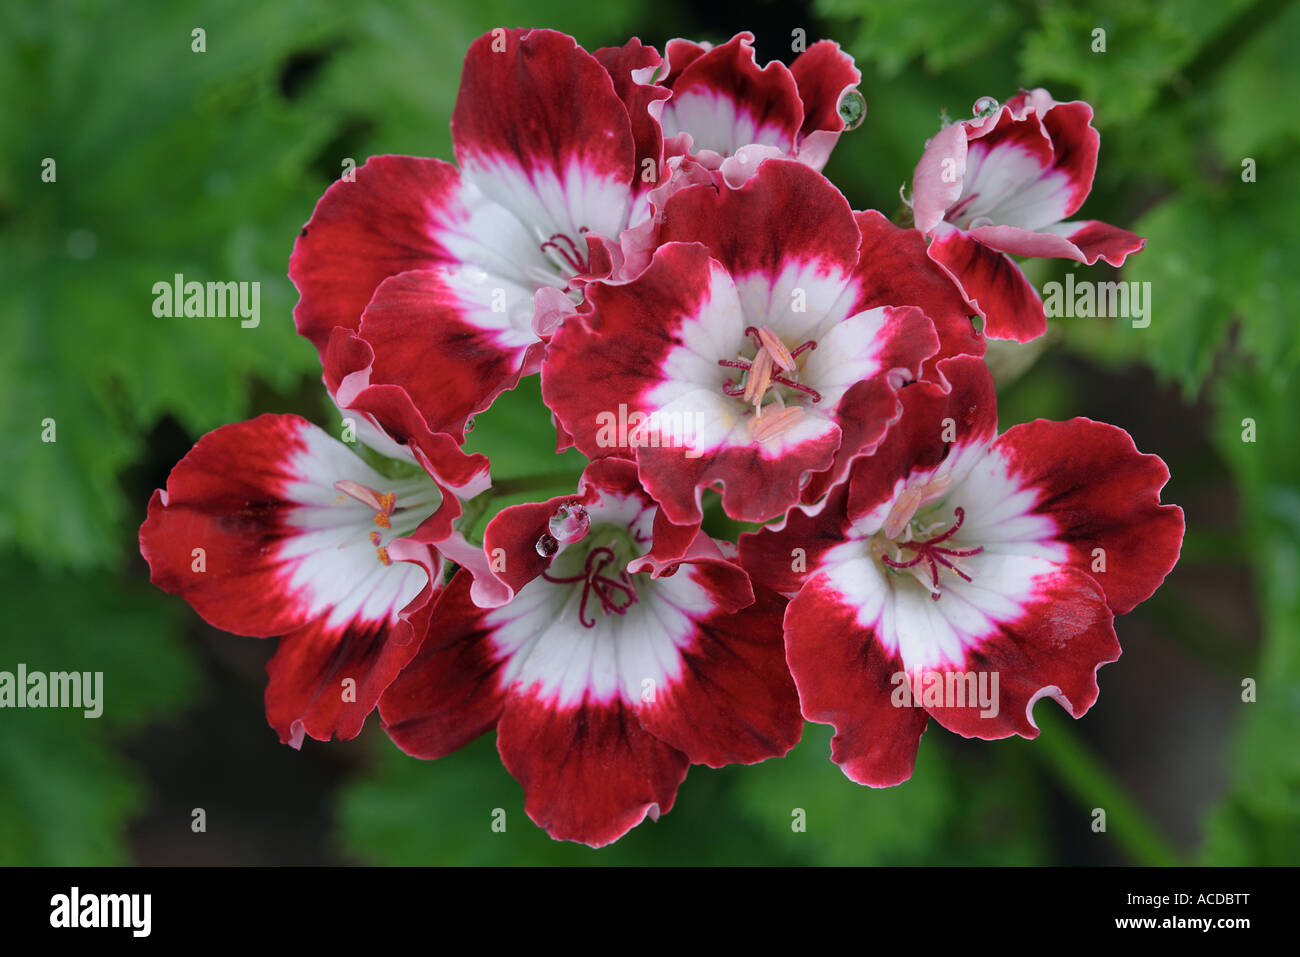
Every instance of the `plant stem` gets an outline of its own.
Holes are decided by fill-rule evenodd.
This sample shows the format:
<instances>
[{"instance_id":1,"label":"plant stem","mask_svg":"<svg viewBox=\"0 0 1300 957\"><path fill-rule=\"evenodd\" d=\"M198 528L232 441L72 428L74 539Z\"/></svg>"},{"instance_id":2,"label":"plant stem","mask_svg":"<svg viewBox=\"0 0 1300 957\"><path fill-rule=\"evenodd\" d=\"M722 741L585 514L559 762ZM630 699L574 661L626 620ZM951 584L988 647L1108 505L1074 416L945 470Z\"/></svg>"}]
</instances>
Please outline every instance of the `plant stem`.
<instances>
[{"instance_id":1,"label":"plant stem","mask_svg":"<svg viewBox=\"0 0 1300 957\"><path fill-rule=\"evenodd\" d=\"M1146 866L1171 866L1181 863L1179 854L1146 816L1121 785L1061 718L1047 709L1039 709L1035 717L1042 731L1041 736L1032 745L1033 751L1050 769L1063 788L1089 813L1095 808L1105 809L1108 830L1136 863Z\"/></svg>"}]
</instances>

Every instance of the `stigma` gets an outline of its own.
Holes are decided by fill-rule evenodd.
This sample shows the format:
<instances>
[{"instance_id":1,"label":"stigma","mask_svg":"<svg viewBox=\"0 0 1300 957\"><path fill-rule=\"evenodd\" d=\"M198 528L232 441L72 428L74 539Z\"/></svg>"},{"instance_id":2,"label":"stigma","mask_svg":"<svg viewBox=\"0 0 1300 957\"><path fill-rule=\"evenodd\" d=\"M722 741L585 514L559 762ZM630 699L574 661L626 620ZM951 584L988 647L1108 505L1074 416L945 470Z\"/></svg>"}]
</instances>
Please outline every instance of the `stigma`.
<instances>
[{"instance_id":1,"label":"stigma","mask_svg":"<svg viewBox=\"0 0 1300 957\"><path fill-rule=\"evenodd\" d=\"M966 515L964 507L954 507L952 524L944 530L944 522L921 527L914 521L917 511L940 498L951 485L951 476L940 476L924 484L905 489L895 501L881 528L880 535L873 539L870 546L870 553L890 569L907 572L925 587L933 601L938 601L942 594L940 568L945 569L966 582L973 580L969 571L960 564L960 559L972 557L985 551L982 546L955 547L951 540L963 526Z\"/></svg>"}]
</instances>

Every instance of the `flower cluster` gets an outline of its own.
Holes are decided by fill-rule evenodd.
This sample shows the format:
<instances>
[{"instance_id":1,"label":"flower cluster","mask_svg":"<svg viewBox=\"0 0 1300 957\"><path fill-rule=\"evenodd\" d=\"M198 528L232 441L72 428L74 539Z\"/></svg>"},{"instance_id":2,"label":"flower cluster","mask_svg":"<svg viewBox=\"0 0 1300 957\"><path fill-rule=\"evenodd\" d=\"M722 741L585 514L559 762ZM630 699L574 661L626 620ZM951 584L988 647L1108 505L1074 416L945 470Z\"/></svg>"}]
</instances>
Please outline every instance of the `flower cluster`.
<instances>
[{"instance_id":1,"label":"flower cluster","mask_svg":"<svg viewBox=\"0 0 1300 957\"><path fill-rule=\"evenodd\" d=\"M1099 141L1086 103L1055 103L1043 89L976 103L974 118L943 127L919 153L907 226L852 206L821 171L839 137L866 113L853 60L829 40L760 69L748 33L717 46L674 40L660 53L636 40L590 53L557 31L498 29L469 47L452 123L456 161L378 155L326 190L291 254L298 330L319 349L325 386L352 433L342 442L294 415L267 415L205 435L154 495L139 540L157 586L181 595L213 626L249 636L283 636L268 669L267 717L285 743L354 737L376 708L388 736L409 755L438 759L494 728L503 764L525 789L527 813L553 837L600 846L670 809L690 764L757 763L793 748L807 719L836 726L832 758L853 781L880 787L906 781L928 718L968 738L1034 737L1033 703L1050 695L1077 718L1097 699L1096 669L1120 656L1112 620L1151 595L1178 559L1183 513L1158 499L1169 472L1119 429L1084 419L1019 425L1000 435L984 336L1025 341L1045 332L1044 307L1010 255L1121 263L1144 240L1098 221L1069 221L1090 192ZM574 446L590 461L569 495L495 510L488 460L463 448L473 416L536 373L561 451ZM704 530L708 507L757 529L726 541Z\"/></svg>"}]
</instances>

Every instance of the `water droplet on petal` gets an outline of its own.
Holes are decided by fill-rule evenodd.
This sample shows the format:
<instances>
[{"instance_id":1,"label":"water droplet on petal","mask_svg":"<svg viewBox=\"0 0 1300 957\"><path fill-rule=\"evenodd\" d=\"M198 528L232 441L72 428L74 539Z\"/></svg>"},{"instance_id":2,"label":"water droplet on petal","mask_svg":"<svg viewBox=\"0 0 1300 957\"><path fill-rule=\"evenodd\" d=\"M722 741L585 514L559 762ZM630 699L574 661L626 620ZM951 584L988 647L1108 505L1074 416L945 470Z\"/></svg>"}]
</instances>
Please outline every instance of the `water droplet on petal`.
<instances>
[{"instance_id":1,"label":"water droplet on petal","mask_svg":"<svg viewBox=\"0 0 1300 957\"><path fill-rule=\"evenodd\" d=\"M851 88L842 94L837 105L838 112L845 125L846 130L855 129L863 123L867 113L867 104L865 98L856 88Z\"/></svg>"},{"instance_id":2,"label":"water droplet on petal","mask_svg":"<svg viewBox=\"0 0 1300 957\"><path fill-rule=\"evenodd\" d=\"M464 427L464 431L468 433L473 431L475 427L475 420L473 416L467 417Z\"/></svg>"},{"instance_id":3,"label":"water droplet on petal","mask_svg":"<svg viewBox=\"0 0 1300 957\"><path fill-rule=\"evenodd\" d=\"M983 96L976 100L973 106L973 116L980 118L990 116L1000 108L999 102L993 97L989 96Z\"/></svg>"},{"instance_id":4,"label":"water droplet on petal","mask_svg":"<svg viewBox=\"0 0 1300 957\"><path fill-rule=\"evenodd\" d=\"M535 547L537 553L544 558L551 558L559 551L559 543L556 538L549 534L543 534L537 541Z\"/></svg>"},{"instance_id":5,"label":"water droplet on petal","mask_svg":"<svg viewBox=\"0 0 1300 957\"><path fill-rule=\"evenodd\" d=\"M549 519L548 528L555 540L567 544L575 542L583 538L590 529L590 517L585 507L579 504L561 506Z\"/></svg>"}]
</instances>

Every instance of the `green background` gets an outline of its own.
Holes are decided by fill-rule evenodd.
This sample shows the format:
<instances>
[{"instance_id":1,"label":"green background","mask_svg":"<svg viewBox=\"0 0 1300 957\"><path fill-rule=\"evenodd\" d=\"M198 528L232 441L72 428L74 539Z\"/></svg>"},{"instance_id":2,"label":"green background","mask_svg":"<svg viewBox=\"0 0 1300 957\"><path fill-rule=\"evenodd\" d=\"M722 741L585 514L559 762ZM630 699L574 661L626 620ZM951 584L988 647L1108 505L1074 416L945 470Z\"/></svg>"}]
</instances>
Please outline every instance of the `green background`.
<instances>
[{"instance_id":1,"label":"green background","mask_svg":"<svg viewBox=\"0 0 1300 957\"><path fill-rule=\"evenodd\" d=\"M814 1L810 4L484 0L475 3L216 0L189 4L22 1L8 6L0 41L0 426L0 669L104 671L105 713L98 721L61 711L0 711L0 864L215 863L1297 863L1300 859L1300 598L1300 461L1295 374L1300 357L1295 151L1300 142L1300 8L1287 2ZM1037 85L1093 103L1103 143L1095 189L1081 214L1133 229L1150 239L1120 278L1152 282L1152 325L1093 319L1057 319L1042 346L993 352L1003 423L1084 415L1121 425L1172 466L1165 498L1187 510L1184 558L1156 597L1116 623L1125 657L1102 670L1100 703L1077 724L1045 702L1038 741L968 742L930 726L911 782L884 792L856 787L828 762L828 729L812 724L791 756L753 768L692 769L673 812L603 852L552 842L523 815L521 791L500 765L491 735L437 763L402 757L372 723L358 740L286 749L265 724L260 701L272 644L208 629L181 600L152 589L134 539L152 489L203 432L262 411L295 411L327 424L315 351L293 332L287 261L297 231L345 159L393 152L451 158L448 124L465 49L479 33L504 24L562 28L592 50L635 34L660 47L673 35L722 41L741 28L756 32L760 59L791 59L792 30L839 40L857 57L869 110L865 125L844 137L826 172L856 206L890 212L942 110L961 119L975 98ZM480 418L473 438L501 478L555 470L549 427L533 382ZM246 331L234 320L154 318L151 285L180 271L188 278L261 281L261 327ZM1036 283L1062 279L1071 264L1052 259L1027 267ZM1115 279L1105 266L1078 269L1078 278ZM206 53L191 52L192 29L206 30ZM191 831L192 809L205 809L207 832ZM57 161L57 181L41 182L44 158ZM40 441L44 419L56 420L57 442ZM506 810L507 832L491 831L493 809ZM1257 702L1241 701L1245 678L1257 682ZM1106 831L1093 830L1095 808L1106 810ZM1254 160L1255 182L1243 182L1243 160Z\"/></svg>"}]
</instances>

